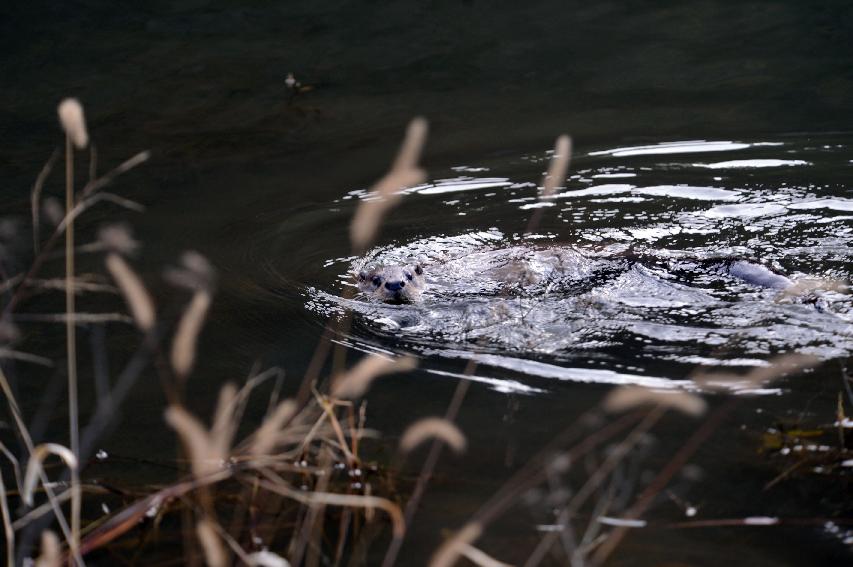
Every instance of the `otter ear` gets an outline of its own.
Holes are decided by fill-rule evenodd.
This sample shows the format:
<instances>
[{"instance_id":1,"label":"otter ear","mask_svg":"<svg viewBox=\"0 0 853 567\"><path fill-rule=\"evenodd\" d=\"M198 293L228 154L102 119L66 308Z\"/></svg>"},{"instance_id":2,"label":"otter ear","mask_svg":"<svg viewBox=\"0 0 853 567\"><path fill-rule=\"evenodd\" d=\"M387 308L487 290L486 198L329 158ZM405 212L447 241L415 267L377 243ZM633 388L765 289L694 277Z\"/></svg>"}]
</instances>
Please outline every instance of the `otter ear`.
<instances>
[{"instance_id":1,"label":"otter ear","mask_svg":"<svg viewBox=\"0 0 853 567\"><path fill-rule=\"evenodd\" d=\"M366 278L366 274L364 271L360 271L356 276L359 281L364 281Z\"/></svg>"},{"instance_id":2,"label":"otter ear","mask_svg":"<svg viewBox=\"0 0 853 567\"><path fill-rule=\"evenodd\" d=\"M421 264L416 264L414 269L417 275L422 275L423 273L423 269Z\"/></svg>"}]
</instances>

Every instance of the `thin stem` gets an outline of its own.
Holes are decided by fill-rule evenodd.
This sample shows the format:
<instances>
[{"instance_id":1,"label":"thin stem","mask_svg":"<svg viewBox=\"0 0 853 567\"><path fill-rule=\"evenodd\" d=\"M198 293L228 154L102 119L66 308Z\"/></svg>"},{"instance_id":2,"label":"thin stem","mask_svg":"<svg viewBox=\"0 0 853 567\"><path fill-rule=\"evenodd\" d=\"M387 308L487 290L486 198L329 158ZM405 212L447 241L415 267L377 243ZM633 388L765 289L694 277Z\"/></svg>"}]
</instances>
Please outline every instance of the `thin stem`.
<instances>
[{"instance_id":1,"label":"thin stem","mask_svg":"<svg viewBox=\"0 0 853 567\"><path fill-rule=\"evenodd\" d=\"M550 442L511 479L474 514L472 520L485 527L509 508L521 495L541 482L549 457L563 445L579 435L581 430L577 426L595 413L593 409L577 418L572 425ZM614 437L644 417L639 411L625 415L597 430L584 436L573 446L565 452L565 456L572 462L587 454L599 445Z\"/></svg>"},{"instance_id":2,"label":"thin stem","mask_svg":"<svg viewBox=\"0 0 853 567\"><path fill-rule=\"evenodd\" d=\"M656 406L634 429L627 438L616 447L598 469L593 473L576 493L560 515L560 522L566 527L586 501L629 452L663 415L666 409L661 406ZM566 530L565 529L554 532L550 532L544 536L524 565L528 567L535 567L543 560L550 551L555 540ZM594 516L592 522L597 521Z\"/></svg>"},{"instance_id":3,"label":"thin stem","mask_svg":"<svg viewBox=\"0 0 853 567\"><path fill-rule=\"evenodd\" d=\"M27 449L27 456L31 455L34 450L34 446L31 435L27 429L20 410L9 383L0 366L0 391L5 396L19 433ZM61 509L60 504L51 487L43 468L39 472L39 477L62 532L71 547L71 535ZM73 547L69 550L79 566L85 567L84 563L78 549Z\"/></svg>"},{"instance_id":4,"label":"thin stem","mask_svg":"<svg viewBox=\"0 0 853 567\"><path fill-rule=\"evenodd\" d=\"M52 169L61 154L60 150L58 147L52 154L38 175L34 184L31 194L31 210L33 229L33 250L36 257L39 253L40 235L40 198L44 184Z\"/></svg>"},{"instance_id":5,"label":"thin stem","mask_svg":"<svg viewBox=\"0 0 853 567\"><path fill-rule=\"evenodd\" d=\"M732 411L740 400L733 399L718 407L714 412L693 434L638 497L634 505L622 515L623 519L638 519L648 508L655 498L678 471L682 469L690 458L712 434ZM602 565L628 532L626 527L618 527L603 543L596 552L593 558L594 564Z\"/></svg>"},{"instance_id":6,"label":"thin stem","mask_svg":"<svg viewBox=\"0 0 853 567\"><path fill-rule=\"evenodd\" d=\"M139 153L126 160L116 167L104 175L96 179L92 179L86 184L81 192L82 197L87 196L103 187L108 185L119 176L145 162L150 158L150 152L146 150ZM91 167L96 167L97 154L94 154L95 161ZM94 169L90 169L90 175L94 174Z\"/></svg>"},{"instance_id":7,"label":"thin stem","mask_svg":"<svg viewBox=\"0 0 853 567\"><path fill-rule=\"evenodd\" d=\"M66 322L68 373L69 419L70 449L79 460L79 429L76 342L76 327L74 319L75 308L74 281L75 266L74 261L74 219L70 216L65 233L66 255L66 311L68 318ZM78 468L71 468L71 485L72 501L71 512L72 554L76 555L79 548L81 504L81 489ZM66 135L66 211L72 211L74 207L74 158L71 138Z\"/></svg>"},{"instance_id":8,"label":"thin stem","mask_svg":"<svg viewBox=\"0 0 853 567\"><path fill-rule=\"evenodd\" d=\"M134 210L143 210L144 208L133 202L111 194L105 193L92 196L90 194L96 190L108 184L118 175L145 161L148 156L148 152L142 152L122 164L106 175L86 185L82 193L83 198L74 209L66 210L64 219L40 249L27 272L20 281L12 296L2 311L2 316L9 315L24 297L25 283L33 277L40 269L45 261L50 258L49 253L69 224L86 209L100 200L107 200ZM73 175L73 163L70 168Z\"/></svg>"},{"instance_id":9,"label":"thin stem","mask_svg":"<svg viewBox=\"0 0 853 567\"><path fill-rule=\"evenodd\" d=\"M440 457L443 446L443 442L437 439L432 442L430 450L419 475L413 492L405 508L404 515L404 522L407 527L411 525L414 515ZM460 380L458 383L445 414L445 419L451 422L455 420L470 385L469 380ZM404 534L399 537L395 537L390 544L382 563L383 567L390 567L394 565L403 543ZM465 370L465 376L473 375L476 368L476 361L470 360Z\"/></svg>"},{"instance_id":10,"label":"thin stem","mask_svg":"<svg viewBox=\"0 0 853 567\"><path fill-rule=\"evenodd\" d=\"M2 519L6 541L7 553L7 563L8 567L14 567L15 563L15 542L14 531L12 527L10 511L9 511L6 491L2 472L0 472L0 511L2 511Z\"/></svg>"},{"instance_id":11,"label":"thin stem","mask_svg":"<svg viewBox=\"0 0 853 567\"><path fill-rule=\"evenodd\" d=\"M98 159L98 154L97 149L94 143L90 141L89 146L89 179L87 185L94 183L96 179Z\"/></svg>"}]
</instances>

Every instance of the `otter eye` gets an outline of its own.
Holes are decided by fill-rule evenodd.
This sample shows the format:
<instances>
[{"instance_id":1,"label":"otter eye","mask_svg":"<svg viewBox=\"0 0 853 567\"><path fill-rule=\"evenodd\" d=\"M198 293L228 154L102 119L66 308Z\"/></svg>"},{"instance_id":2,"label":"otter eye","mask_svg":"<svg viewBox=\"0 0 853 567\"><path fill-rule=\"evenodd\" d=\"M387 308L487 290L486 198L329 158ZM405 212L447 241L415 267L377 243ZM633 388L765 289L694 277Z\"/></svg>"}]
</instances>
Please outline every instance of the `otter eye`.
<instances>
[{"instance_id":1,"label":"otter eye","mask_svg":"<svg viewBox=\"0 0 853 567\"><path fill-rule=\"evenodd\" d=\"M415 271L417 275L422 275L423 271L422 267L419 265L418 264L415 268Z\"/></svg>"},{"instance_id":2,"label":"otter eye","mask_svg":"<svg viewBox=\"0 0 853 567\"><path fill-rule=\"evenodd\" d=\"M373 285L378 286L381 284L381 277L377 276L372 277L372 281Z\"/></svg>"},{"instance_id":3,"label":"otter eye","mask_svg":"<svg viewBox=\"0 0 853 567\"><path fill-rule=\"evenodd\" d=\"M411 273L407 272L406 271L405 276L408 279L406 280L412 281L413 279L413 277Z\"/></svg>"}]
</instances>

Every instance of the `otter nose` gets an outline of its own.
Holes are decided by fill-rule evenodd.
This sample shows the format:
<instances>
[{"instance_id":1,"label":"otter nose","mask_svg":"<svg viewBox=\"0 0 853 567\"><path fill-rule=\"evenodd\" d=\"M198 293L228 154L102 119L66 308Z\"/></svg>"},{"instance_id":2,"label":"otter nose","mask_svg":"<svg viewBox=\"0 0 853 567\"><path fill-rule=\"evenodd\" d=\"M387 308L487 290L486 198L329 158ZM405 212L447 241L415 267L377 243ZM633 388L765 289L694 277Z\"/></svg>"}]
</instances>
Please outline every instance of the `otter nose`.
<instances>
[{"instance_id":1,"label":"otter nose","mask_svg":"<svg viewBox=\"0 0 853 567\"><path fill-rule=\"evenodd\" d=\"M401 281L391 282L393 281L389 281L385 283L385 287L390 291L397 291L404 287L405 287L405 282Z\"/></svg>"}]
</instances>

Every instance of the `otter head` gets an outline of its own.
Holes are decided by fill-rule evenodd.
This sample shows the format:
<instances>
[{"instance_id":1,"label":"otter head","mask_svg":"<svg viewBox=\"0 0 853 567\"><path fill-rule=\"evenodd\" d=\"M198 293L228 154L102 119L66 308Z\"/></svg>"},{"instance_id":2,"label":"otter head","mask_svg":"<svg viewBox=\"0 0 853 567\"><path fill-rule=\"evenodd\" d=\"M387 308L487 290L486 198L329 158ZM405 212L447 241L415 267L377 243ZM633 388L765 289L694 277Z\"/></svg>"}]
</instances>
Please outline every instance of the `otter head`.
<instances>
[{"instance_id":1,"label":"otter head","mask_svg":"<svg viewBox=\"0 0 853 567\"><path fill-rule=\"evenodd\" d=\"M419 297L424 287L423 267L419 264L400 266L382 266L360 271L357 275L358 289L369 297L385 302L400 303L416 301Z\"/></svg>"}]
</instances>

